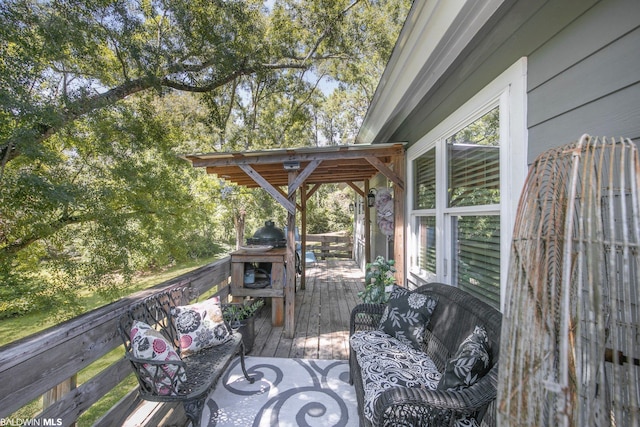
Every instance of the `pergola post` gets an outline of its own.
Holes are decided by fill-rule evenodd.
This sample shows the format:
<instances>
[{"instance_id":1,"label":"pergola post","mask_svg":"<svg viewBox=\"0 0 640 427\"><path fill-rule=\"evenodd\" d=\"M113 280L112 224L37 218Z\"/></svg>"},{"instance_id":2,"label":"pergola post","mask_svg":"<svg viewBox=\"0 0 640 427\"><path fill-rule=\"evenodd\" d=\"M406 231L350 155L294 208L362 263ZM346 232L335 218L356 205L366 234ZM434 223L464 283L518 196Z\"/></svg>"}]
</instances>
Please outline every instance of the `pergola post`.
<instances>
[{"instance_id":1,"label":"pergola post","mask_svg":"<svg viewBox=\"0 0 640 427\"><path fill-rule=\"evenodd\" d=\"M405 284L406 272L405 247L406 249L405 234L405 191L404 186L394 182L393 188L394 192L394 256L396 272L396 282L404 286ZM404 183L406 170L404 156L395 156L393 160L393 169L400 182Z\"/></svg>"},{"instance_id":2,"label":"pergola post","mask_svg":"<svg viewBox=\"0 0 640 427\"><path fill-rule=\"evenodd\" d=\"M300 205L301 205L301 271L301 278L300 289L305 291L306 285L306 242L307 226L306 222L307 216L306 208L307 196L307 186L306 184L302 186L300 193L301 197Z\"/></svg>"},{"instance_id":3,"label":"pergola post","mask_svg":"<svg viewBox=\"0 0 640 427\"><path fill-rule=\"evenodd\" d=\"M364 246L364 251L365 265L371 263L371 234L370 213L370 209L368 205L367 196L370 190L370 183L368 179L364 181L364 194L363 199L364 221L363 228L365 245Z\"/></svg>"},{"instance_id":4,"label":"pergola post","mask_svg":"<svg viewBox=\"0 0 640 427\"><path fill-rule=\"evenodd\" d=\"M296 248L295 233L295 214L296 210L295 207L293 211L289 210L287 214L287 250L286 259L287 265L285 291L285 336L289 338L293 338L295 329L294 321L295 305L295 292L296 282L295 259ZM296 192L294 188L294 183L298 175L297 171L289 171L288 176L289 189L288 200L293 206L296 206Z\"/></svg>"}]
</instances>

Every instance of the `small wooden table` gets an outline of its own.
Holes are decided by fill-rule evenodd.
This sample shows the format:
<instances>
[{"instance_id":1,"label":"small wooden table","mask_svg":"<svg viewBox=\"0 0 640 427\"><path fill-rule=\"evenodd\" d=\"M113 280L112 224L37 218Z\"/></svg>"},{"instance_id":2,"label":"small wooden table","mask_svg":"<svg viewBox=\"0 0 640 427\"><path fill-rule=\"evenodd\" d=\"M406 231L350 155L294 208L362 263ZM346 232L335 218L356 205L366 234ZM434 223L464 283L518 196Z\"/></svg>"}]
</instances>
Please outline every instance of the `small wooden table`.
<instances>
[{"instance_id":1,"label":"small wooden table","mask_svg":"<svg viewBox=\"0 0 640 427\"><path fill-rule=\"evenodd\" d=\"M274 248L268 251L258 253L245 250L239 250L231 253L231 295L237 300L247 296L256 297L270 297L272 301L272 326L282 326L284 323L284 297L286 248ZM271 287L252 289L244 287L244 279L245 263L271 263Z\"/></svg>"}]
</instances>

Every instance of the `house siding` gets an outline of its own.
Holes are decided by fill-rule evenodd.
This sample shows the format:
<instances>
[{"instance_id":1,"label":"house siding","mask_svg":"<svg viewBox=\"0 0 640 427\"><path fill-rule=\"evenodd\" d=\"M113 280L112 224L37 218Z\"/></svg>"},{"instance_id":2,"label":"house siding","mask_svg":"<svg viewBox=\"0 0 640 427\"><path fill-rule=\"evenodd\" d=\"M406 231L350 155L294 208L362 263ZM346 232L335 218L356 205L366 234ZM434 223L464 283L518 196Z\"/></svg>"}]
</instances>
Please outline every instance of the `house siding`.
<instances>
[{"instance_id":1,"label":"house siding","mask_svg":"<svg viewBox=\"0 0 640 427\"><path fill-rule=\"evenodd\" d=\"M446 43L457 28L449 28L441 40L421 39L426 58L417 78L400 89L390 82L382 86L375 101L382 103L387 95L393 100L400 98L398 105L385 116L378 112L371 116L385 124L376 128L376 135L366 135L364 142L404 141L409 149L523 57L527 59L526 92L526 163L531 164L543 151L577 140L584 133L599 136L630 138L638 143L640 136L640 0L505 0L470 40L465 39L466 46L453 54L455 58L432 57L426 54L432 50L428 43ZM415 44L411 54L421 56L420 44ZM394 71L393 76L402 71L401 62ZM521 189L514 185L513 191L518 194ZM375 253L382 254L376 244ZM425 81L435 82L427 87Z\"/></svg>"},{"instance_id":2,"label":"house siding","mask_svg":"<svg viewBox=\"0 0 640 427\"><path fill-rule=\"evenodd\" d=\"M529 162L548 149L576 140L584 133L599 136L625 137L636 139L640 137L640 18L640 0L608 0L600 2L566 27L558 34L529 56L528 95Z\"/></svg>"},{"instance_id":3,"label":"house siding","mask_svg":"<svg viewBox=\"0 0 640 427\"><path fill-rule=\"evenodd\" d=\"M640 58L640 0L603 0L599 1L575 0L551 1L520 0L506 2L428 93L414 111L406 117L400 126L384 129L376 140L405 141L412 145L522 56L528 58L528 163L532 162L538 155L547 149L576 140L585 132L593 135L635 138L640 137Z\"/></svg>"}]
</instances>

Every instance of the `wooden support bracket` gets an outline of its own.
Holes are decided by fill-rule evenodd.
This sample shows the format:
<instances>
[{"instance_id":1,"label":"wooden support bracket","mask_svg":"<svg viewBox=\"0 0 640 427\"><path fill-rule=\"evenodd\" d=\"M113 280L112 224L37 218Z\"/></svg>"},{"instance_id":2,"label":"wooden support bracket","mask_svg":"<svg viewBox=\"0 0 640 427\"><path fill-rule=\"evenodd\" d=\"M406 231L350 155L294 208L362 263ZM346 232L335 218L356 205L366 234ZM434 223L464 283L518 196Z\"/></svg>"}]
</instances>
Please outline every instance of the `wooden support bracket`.
<instances>
[{"instance_id":1,"label":"wooden support bracket","mask_svg":"<svg viewBox=\"0 0 640 427\"><path fill-rule=\"evenodd\" d=\"M389 167L375 156L366 156L366 160L400 188L404 190L404 180L399 176Z\"/></svg>"},{"instance_id":2,"label":"wooden support bracket","mask_svg":"<svg viewBox=\"0 0 640 427\"><path fill-rule=\"evenodd\" d=\"M272 185L263 177L252 167L248 165L241 164L239 166L242 170L281 204L290 214L295 215L296 208L295 204L285 197L277 188Z\"/></svg>"}]
</instances>

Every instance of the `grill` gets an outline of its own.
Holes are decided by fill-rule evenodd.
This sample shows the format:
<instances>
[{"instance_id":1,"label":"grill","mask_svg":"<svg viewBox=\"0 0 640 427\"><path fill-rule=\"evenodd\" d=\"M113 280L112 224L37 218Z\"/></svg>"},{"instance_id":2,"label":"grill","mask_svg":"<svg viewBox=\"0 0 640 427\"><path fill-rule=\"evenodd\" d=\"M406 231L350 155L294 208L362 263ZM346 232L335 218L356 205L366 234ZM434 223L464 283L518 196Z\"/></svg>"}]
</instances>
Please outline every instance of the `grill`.
<instances>
[{"instance_id":1,"label":"grill","mask_svg":"<svg viewBox=\"0 0 640 427\"><path fill-rule=\"evenodd\" d=\"M276 227L275 226L273 221L266 221L264 226L256 231L253 237L247 239L247 244L252 245L268 245L277 248L286 247L286 240L284 231Z\"/></svg>"}]
</instances>

